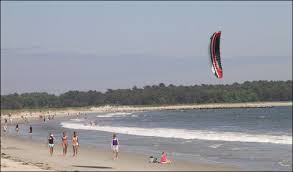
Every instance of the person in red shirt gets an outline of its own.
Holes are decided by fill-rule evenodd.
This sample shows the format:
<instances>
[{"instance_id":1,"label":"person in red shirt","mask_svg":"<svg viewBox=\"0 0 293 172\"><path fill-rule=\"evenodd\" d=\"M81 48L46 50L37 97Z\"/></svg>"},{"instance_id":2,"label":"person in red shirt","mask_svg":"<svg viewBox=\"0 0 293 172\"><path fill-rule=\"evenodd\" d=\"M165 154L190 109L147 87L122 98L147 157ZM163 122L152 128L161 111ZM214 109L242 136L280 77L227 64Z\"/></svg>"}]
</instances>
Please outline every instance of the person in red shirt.
<instances>
[{"instance_id":1,"label":"person in red shirt","mask_svg":"<svg viewBox=\"0 0 293 172\"><path fill-rule=\"evenodd\" d=\"M160 159L160 163L166 164L167 163L171 163L171 161L167 158L167 154L164 152L163 151Z\"/></svg>"}]
</instances>

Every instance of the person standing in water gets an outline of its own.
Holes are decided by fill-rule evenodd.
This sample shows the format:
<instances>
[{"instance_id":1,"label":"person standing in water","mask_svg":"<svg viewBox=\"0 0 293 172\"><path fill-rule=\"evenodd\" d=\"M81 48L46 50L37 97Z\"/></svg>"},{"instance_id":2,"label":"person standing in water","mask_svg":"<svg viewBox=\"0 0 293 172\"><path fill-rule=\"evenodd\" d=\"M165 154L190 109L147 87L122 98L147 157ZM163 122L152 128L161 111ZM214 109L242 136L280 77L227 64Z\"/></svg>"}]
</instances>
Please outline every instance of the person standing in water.
<instances>
[{"instance_id":1,"label":"person standing in water","mask_svg":"<svg viewBox=\"0 0 293 172\"><path fill-rule=\"evenodd\" d=\"M78 151L79 143L78 137L76 133L76 130L75 132L74 130L72 139L73 151L73 156L76 156Z\"/></svg>"},{"instance_id":2,"label":"person standing in water","mask_svg":"<svg viewBox=\"0 0 293 172\"><path fill-rule=\"evenodd\" d=\"M29 133L32 134L32 126L30 124Z\"/></svg>"},{"instance_id":3,"label":"person standing in water","mask_svg":"<svg viewBox=\"0 0 293 172\"><path fill-rule=\"evenodd\" d=\"M65 132L63 132L62 141L63 152L63 156L65 156L67 154L67 150L68 144L67 137Z\"/></svg>"},{"instance_id":4,"label":"person standing in water","mask_svg":"<svg viewBox=\"0 0 293 172\"><path fill-rule=\"evenodd\" d=\"M54 141L55 139L52 133L50 133L49 135L48 142L49 150L51 157L53 155Z\"/></svg>"},{"instance_id":5,"label":"person standing in water","mask_svg":"<svg viewBox=\"0 0 293 172\"><path fill-rule=\"evenodd\" d=\"M16 130L17 134L19 130L19 125L17 123L16 125Z\"/></svg>"},{"instance_id":6,"label":"person standing in water","mask_svg":"<svg viewBox=\"0 0 293 172\"><path fill-rule=\"evenodd\" d=\"M119 143L118 138L117 138L115 133L113 133L113 138L112 139L111 146L113 153L113 158L114 160L118 159L119 145Z\"/></svg>"},{"instance_id":7,"label":"person standing in water","mask_svg":"<svg viewBox=\"0 0 293 172\"><path fill-rule=\"evenodd\" d=\"M4 132L8 131L7 130L7 124L4 124L3 129Z\"/></svg>"}]
</instances>

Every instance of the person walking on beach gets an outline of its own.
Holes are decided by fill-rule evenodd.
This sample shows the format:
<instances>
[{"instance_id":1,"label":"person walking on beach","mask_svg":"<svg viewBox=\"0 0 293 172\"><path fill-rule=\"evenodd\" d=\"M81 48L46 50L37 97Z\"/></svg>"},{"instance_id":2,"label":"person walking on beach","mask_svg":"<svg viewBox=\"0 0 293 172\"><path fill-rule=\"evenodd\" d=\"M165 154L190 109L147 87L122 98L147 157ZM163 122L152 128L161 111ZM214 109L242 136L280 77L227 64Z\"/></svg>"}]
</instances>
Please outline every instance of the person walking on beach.
<instances>
[{"instance_id":1,"label":"person walking on beach","mask_svg":"<svg viewBox=\"0 0 293 172\"><path fill-rule=\"evenodd\" d=\"M17 134L19 130L19 125L17 123L16 125L16 130Z\"/></svg>"},{"instance_id":2,"label":"person walking on beach","mask_svg":"<svg viewBox=\"0 0 293 172\"><path fill-rule=\"evenodd\" d=\"M3 129L4 132L8 131L7 130L7 124L4 124Z\"/></svg>"},{"instance_id":3,"label":"person walking on beach","mask_svg":"<svg viewBox=\"0 0 293 172\"><path fill-rule=\"evenodd\" d=\"M113 133L113 138L112 139L111 146L113 153L113 158L114 160L118 159L119 144L118 138L117 138L115 133Z\"/></svg>"},{"instance_id":4,"label":"person walking on beach","mask_svg":"<svg viewBox=\"0 0 293 172\"><path fill-rule=\"evenodd\" d=\"M10 124L12 124L12 121L11 114L8 115L9 117Z\"/></svg>"},{"instance_id":5,"label":"person walking on beach","mask_svg":"<svg viewBox=\"0 0 293 172\"><path fill-rule=\"evenodd\" d=\"M76 156L78 151L79 143L78 137L76 133L76 130L75 132L74 130L72 139L73 151L73 156Z\"/></svg>"},{"instance_id":6,"label":"person walking on beach","mask_svg":"<svg viewBox=\"0 0 293 172\"><path fill-rule=\"evenodd\" d=\"M49 150L51 157L53 155L54 141L55 138L54 137L52 133L50 133L49 135L48 142Z\"/></svg>"},{"instance_id":7,"label":"person walking on beach","mask_svg":"<svg viewBox=\"0 0 293 172\"><path fill-rule=\"evenodd\" d=\"M29 133L32 134L32 126L30 124Z\"/></svg>"},{"instance_id":8,"label":"person walking on beach","mask_svg":"<svg viewBox=\"0 0 293 172\"><path fill-rule=\"evenodd\" d=\"M63 156L65 156L67 153L67 149L68 145L67 136L65 132L63 132L62 141L63 152Z\"/></svg>"}]
</instances>

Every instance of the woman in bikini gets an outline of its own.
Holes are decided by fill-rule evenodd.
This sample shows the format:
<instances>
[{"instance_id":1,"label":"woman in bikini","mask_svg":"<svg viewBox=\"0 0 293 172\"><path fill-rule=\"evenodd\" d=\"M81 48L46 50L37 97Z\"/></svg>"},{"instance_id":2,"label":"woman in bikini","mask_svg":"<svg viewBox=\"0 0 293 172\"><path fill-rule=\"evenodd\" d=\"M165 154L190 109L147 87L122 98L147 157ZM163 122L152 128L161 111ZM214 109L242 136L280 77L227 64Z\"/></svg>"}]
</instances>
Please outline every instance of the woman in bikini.
<instances>
[{"instance_id":1,"label":"woman in bikini","mask_svg":"<svg viewBox=\"0 0 293 172\"><path fill-rule=\"evenodd\" d=\"M63 152L63 156L65 156L67 154L67 150L68 144L67 137L65 132L63 132L62 141Z\"/></svg>"},{"instance_id":2,"label":"woman in bikini","mask_svg":"<svg viewBox=\"0 0 293 172\"><path fill-rule=\"evenodd\" d=\"M75 131L74 130L72 139L73 151L73 156L76 156L77 155L77 151L79 146L79 142L78 137Z\"/></svg>"}]
</instances>

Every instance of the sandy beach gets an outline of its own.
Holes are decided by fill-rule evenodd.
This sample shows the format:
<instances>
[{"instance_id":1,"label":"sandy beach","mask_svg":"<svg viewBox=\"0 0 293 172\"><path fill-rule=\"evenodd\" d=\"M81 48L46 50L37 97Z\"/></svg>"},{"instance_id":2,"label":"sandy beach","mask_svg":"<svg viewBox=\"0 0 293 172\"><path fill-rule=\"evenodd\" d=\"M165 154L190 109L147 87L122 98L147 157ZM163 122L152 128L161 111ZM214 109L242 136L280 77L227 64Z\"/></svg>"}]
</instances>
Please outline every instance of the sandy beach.
<instances>
[{"instance_id":1,"label":"sandy beach","mask_svg":"<svg viewBox=\"0 0 293 172\"><path fill-rule=\"evenodd\" d=\"M61 171L95 171L99 170L106 171L110 170L111 171L231 171L240 170L235 167L228 166L224 166L220 164L204 164L191 162L183 160L177 160L170 164L163 164L149 163L147 155L124 152L120 152L120 159L116 161L112 160L112 154L111 150L95 149L82 144L79 153L77 157L72 157L72 147L67 148L69 151L66 157L62 157L62 149L60 144L56 144L53 157L49 156L47 143L34 141L28 138L26 139L15 136L1 135L1 171L21 171L25 170L32 171L48 170ZM56 117L71 116L75 116L80 113L124 112L145 111L167 110L190 109L231 108L258 108L278 106L292 106L292 102L258 102L256 103L215 104L193 105L184 105L162 106L153 107L145 106L141 107L129 106L114 106L92 107L76 110L62 110L35 112L28 112L24 111L15 113L11 113L11 118L14 124L17 122L24 123L24 117L30 120L39 120L39 115L47 116L55 114ZM9 119L8 114L1 114L1 122L3 126L4 119Z\"/></svg>"},{"instance_id":2,"label":"sandy beach","mask_svg":"<svg viewBox=\"0 0 293 172\"><path fill-rule=\"evenodd\" d=\"M27 170L31 171L36 170L38 171L43 170L66 171L109 171L107 170L114 171L232 171L238 170L233 167L228 167L216 164L217 165L205 164L196 164L191 162L180 160L173 161L173 164L167 164L149 163L147 156L138 154L122 152L120 154L120 159L113 161L111 151L107 150L92 149L85 146L81 145L80 150L77 157L72 157L70 146L68 154L65 158L62 154L61 145L55 145L54 154L51 158L48 151L47 144L26 139L9 136L1 136L1 171L7 171L11 170L14 171Z\"/></svg>"}]
</instances>

